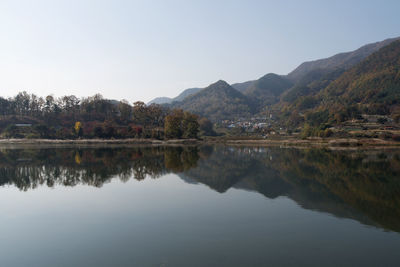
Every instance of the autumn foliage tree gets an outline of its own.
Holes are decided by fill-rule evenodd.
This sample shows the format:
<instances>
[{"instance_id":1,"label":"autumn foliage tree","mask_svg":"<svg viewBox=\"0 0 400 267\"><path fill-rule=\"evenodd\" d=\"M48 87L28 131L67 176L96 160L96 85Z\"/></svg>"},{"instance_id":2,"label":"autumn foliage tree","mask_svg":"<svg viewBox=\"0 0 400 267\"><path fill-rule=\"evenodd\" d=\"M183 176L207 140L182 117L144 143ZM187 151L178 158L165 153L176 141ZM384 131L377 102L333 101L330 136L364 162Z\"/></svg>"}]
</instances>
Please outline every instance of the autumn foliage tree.
<instances>
[{"instance_id":1,"label":"autumn foliage tree","mask_svg":"<svg viewBox=\"0 0 400 267\"><path fill-rule=\"evenodd\" d=\"M196 138L199 128L197 116L181 110L171 110L167 107L155 104L147 105L143 102L138 101L131 104L126 100L118 101L105 99L99 94L90 97L78 98L73 95L65 96L57 98L51 95L42 98L26 92L22 92L11 98L0 98L0 137L17 138L40 138L63 139L86 138L153 138L157 139L172 138ZM16 127L15 124L30 125L25 127ZM163 134L166 129L168 134ZM166 124L166 117L169 118Z\"/></svg>"},{"instance_id":2,"label":"autumn foliage tree","mask_svg":"<svg viewBox=\"0 0 400 267\"><path fill-rule=\"evenodd\" d=\"M74 126L74 130L76 135L79 137L81 137L83 134L82 123L78 121L77 121Z\"/></svg>"},{"instance_id":3,"label":"autumn foliage tree","mask_svg":"<svg viewBox=\"0 0 400 267\"><path fill-rule=\"evenodd\" d=\"M198 116L194 114L188 112L184 112L183 116L182 125L181 123L182 131L182 137L185 138L197 138L198 132L199 134L199 129Z\"/></svg>"},{"instance_id":4,"label":"autumn foliage tree","mask_svg":"<svg viewBox=\"0 0 400 267\"><path fill-rule=\"evenodd\" d=\"M194 114L177 109L172 111L165 119L165 123L164 130L166 138L197 138L198 132L199 134L199 129L198 116Z\"/></svg>"},{"instance_id":5,"label":"autumn foliage tree","mask_svg":"<svg viewBox=\"0 0 400 267\"><path fill-rule=\"evenodd\" d=\"M165 118L164 131L166 139L167 138L181 138L182 136L182 129L183 111L181 110L175 110Z\"/></svg>"}]
</instances>

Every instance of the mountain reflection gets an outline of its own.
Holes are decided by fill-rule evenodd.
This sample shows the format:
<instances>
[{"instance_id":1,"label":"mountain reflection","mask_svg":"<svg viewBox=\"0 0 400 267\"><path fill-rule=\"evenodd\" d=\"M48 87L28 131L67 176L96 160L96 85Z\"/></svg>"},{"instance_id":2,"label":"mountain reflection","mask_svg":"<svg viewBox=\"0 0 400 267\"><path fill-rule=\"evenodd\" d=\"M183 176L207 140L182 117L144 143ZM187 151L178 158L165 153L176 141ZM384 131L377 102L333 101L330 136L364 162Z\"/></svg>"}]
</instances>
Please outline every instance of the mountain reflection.
<instances>
[{"instance_id":1,"label":"mountain reflection","mask_svg":"<svg viewBox=\"0 0 400 267\"><path fill-rule=\"evenodd\" d=\"M368 225L372 225L400 232L400 150L389 150L349 151L332 151L325 149L291 149L269 148L240 148L216 147L210 157L205 160L200 160L197 167L188 171L181 175L184 179L202 183L219 192L224 192L230 188L244 189L258 192L269 198L275 198L281 196L286 196L295 201L304 208L333 214L338 217L354 219Z\"/></svg>"},{"instance_id":2,"label":"mountain reflection","mask_svg":"<svg viewBox=\"0 0 400 267\"><path fill-rule=\"evenodd\" d=\"M232 188L255 191L269 198L285 196L295 201L304 208L332 214L338 217L355 219L364 224L400 232L400 150L338 151L319 149L248 148L219 146L211 147L147 147L125 148L89 148L75 149L71 148L43 149L4 149L0 151L0 185L13 185L24 191L43 185L51 187L56 185L71 186L81 184L99 187L115 178L126 181L132 178L143 181L146 177L158 178L170 173L176 173L186 182L204 184L216 191L222 193Z\"/></svg>"}]
</instances>

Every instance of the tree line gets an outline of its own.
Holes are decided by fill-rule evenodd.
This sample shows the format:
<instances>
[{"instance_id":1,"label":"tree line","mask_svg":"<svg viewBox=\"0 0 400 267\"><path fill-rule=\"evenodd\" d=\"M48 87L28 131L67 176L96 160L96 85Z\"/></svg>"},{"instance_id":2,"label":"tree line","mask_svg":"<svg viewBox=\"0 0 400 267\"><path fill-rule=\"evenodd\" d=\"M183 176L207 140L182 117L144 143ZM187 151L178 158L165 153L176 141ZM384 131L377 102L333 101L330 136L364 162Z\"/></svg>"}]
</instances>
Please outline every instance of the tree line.
<instances>
[{"instance_id":1,"label":"tree line","mask_svg":"<svg viewBox=\"0 0 400 267\"><path fill-rule=\"evenodd\" d=\"M147 105L143 102L139 101L130 104L127 100L120 101L105 99L100 93L90 97L79 98L73 95L59 97L49 96L41 97L25 92L20 92L16 96L8 98L0 97L0 129L2 137L7 138L51 138L62 139L85 138L153 138L157 139L172 138L197 138L199 134L206 135L213 134L212 125L209 120L188 112L168 108L164 106L155 104Z\"/></svg>"}]
</instances>

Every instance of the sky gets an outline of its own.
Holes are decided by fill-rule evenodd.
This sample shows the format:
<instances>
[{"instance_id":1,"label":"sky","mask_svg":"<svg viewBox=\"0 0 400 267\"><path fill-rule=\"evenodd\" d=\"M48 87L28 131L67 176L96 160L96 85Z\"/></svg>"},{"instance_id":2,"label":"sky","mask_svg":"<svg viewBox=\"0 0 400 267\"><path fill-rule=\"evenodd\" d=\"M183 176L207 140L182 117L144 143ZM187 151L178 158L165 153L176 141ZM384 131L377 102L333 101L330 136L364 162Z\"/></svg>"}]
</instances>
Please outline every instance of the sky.
<instances>
[{"instance_id":1,"label":"sky","mask_svg":"<svg viewBox=\"0 0 400 267\"><path fill-rule=\"evenodd\" d=\"M400 36L400 1L360 1L281 0L277 1L236 0L160 1L86 0L9 0L0 0L0 96L12 97L22 90L42 96L51 94L58 96L68 95L89 96L99 93L110 99L147 102L158 96L174 97L186 88L206 86L220 79L233 83L256 79L268 73L286 74L305 61L328 57L340 52L351 51L365 44Z\"/></svg>"}]
</instances>

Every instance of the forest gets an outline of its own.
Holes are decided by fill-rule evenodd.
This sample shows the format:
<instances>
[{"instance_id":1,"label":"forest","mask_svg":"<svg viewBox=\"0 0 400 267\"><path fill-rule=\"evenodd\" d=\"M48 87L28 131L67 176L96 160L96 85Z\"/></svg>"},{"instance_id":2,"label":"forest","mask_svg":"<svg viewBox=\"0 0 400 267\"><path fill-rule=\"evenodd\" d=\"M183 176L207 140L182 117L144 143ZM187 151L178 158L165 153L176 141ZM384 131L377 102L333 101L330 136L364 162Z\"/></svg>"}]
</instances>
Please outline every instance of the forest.
<instances>
[{"instance_id":1,"label":"forest","mask_svg":"<svg viewBox=\"0 0 400 267\"><path fill-rule=\"evenodd\" d=\"M105 99L99 94L89 97L79 98L73 95L58 97L50 95L46 97L39 97L34 94L29 94L24 91L13 97L7 98L0 97L0 137L5 138L32 138L58 139L101 138L105 139L134 138L143 138L164 139L197 138L201 135L213 134L212 125L208 119L200 117L192 113L155 104L147 105L139 100L131 105L127 100L120 101Z\"/></svg>"}]
</instances>

